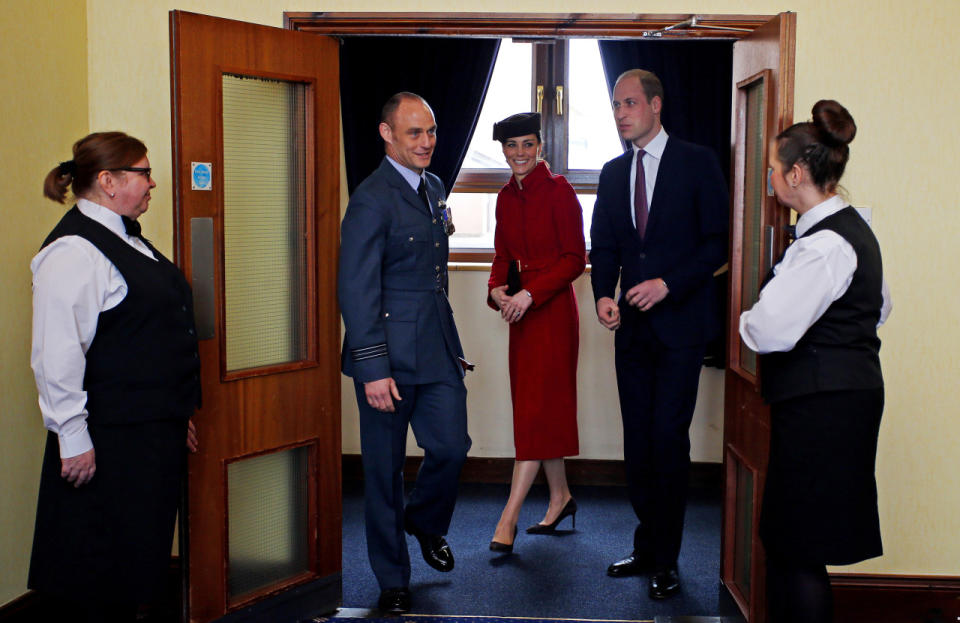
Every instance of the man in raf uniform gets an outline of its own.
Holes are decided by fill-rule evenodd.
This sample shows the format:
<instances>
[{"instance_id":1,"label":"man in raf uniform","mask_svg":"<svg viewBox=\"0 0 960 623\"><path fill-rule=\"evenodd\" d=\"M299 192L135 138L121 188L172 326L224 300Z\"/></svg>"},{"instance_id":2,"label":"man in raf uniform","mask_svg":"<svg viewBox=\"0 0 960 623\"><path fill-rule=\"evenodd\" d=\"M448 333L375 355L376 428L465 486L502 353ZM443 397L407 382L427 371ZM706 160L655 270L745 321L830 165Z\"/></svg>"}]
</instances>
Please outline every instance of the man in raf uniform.
<instances>
[{"instance_id":1,"label":"man in raf uniform","mask_svg":"<svg viewBox=\"0 0 960 623\"><path fill-rule=\"evenodd\" d=\"M436 120L427 102L413 93L396 93L384 106L379 129L387 154L378 168L352 193L342 225L338 288L338 298L346 330L342 354L342 372L353 378L358 402L365 487L365 522L369 559L381 589L379 609L394 614L409 611L411 598L409 588L410 564L404 532L416 536L427 564L442 572L453 570L454 559L445 537L454 507L460 471L471 443L467 431L465 373L467 367L447 296L448 237L453 227L443 205L444 186L438 177L426 171L436 143ZM425 455L422 466L405 507L402 474L408 423Z\"/></svg>"}]
</instances>

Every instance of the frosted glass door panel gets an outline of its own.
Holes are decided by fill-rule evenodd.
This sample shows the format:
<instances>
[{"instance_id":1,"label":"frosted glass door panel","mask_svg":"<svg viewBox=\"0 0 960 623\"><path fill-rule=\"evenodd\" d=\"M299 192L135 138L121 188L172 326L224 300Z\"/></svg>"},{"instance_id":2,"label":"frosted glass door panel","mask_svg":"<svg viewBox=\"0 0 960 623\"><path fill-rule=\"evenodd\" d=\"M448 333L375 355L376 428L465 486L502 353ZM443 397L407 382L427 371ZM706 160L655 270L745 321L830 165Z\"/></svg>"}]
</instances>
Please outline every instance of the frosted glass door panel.
<instances>
[{"instance_id":1,"label":"frosted glass door panel","mask_svg":"<svg viewBox=\"0 0 960 623\"><path fill-rule=\"evenodd\" d=\"M226 368L228 372L295 362L305 358L307 329L306 286L306 103L307 86L303 84L230 75L223 75L224 260Z\"/></svg>"}]
</instances>

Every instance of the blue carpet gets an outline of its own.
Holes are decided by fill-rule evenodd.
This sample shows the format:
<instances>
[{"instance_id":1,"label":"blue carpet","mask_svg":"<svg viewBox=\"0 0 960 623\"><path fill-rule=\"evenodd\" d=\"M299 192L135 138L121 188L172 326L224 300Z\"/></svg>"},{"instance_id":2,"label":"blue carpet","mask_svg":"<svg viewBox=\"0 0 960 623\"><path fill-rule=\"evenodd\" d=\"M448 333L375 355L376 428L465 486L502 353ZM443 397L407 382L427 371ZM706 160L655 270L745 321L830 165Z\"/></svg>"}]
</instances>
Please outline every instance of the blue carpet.
<instances>
[{"instance_id":1,"label":"blue carpet","mask_svg":"<svg viewBox=\"0 0 960 623\"><path fill-rule=\"evenodd\" d=\"M513 554L497 555L487 549L508 492L508 485L463 484L447 539L457 560L454 571L444 574L432 570L422 559L416 539L407 537L412 563L410 588L413 594L413 613L424 615L472 615L484 617L518 617L540 619L653 620L655 616L736 616L738 609L719 581L721 513L719 491L691 491L682 551L678 565L683 583L681 593L665 601L652 601L647 595L647 577L609 578L605 572L609 563L630 553L635 519L623 487L576 487L573 492L578 501L577 528L572 531L570 519L565 519L555 536L526 535L523 529L541 519L547 504L546 486L534 485L521 513L520 530ZM368 563L363 526L362 482L345 482L343 504L343 607L374 608L380 591Z\"/></svg>"}]
</instances>

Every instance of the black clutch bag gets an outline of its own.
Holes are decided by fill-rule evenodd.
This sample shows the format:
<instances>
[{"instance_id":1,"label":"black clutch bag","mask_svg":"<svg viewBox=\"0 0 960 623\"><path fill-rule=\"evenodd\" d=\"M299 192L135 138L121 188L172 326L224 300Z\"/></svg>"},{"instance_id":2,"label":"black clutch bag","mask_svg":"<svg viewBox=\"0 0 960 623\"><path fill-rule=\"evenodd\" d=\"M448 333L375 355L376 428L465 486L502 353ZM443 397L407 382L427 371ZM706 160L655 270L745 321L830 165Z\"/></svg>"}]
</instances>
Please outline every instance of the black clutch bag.
<instances>
[{"instance_id":1,"label":"black clutch bag","mask_svg":"<svg viewBox=\"0 0 960 623\"><path fill-rule=\"evenodd\" d=\"M512 296L514 295L523 289L520 276L519 261L514 260L509 263L507 277L507 285L506 294Z\"/></svg>"}]
</instances>

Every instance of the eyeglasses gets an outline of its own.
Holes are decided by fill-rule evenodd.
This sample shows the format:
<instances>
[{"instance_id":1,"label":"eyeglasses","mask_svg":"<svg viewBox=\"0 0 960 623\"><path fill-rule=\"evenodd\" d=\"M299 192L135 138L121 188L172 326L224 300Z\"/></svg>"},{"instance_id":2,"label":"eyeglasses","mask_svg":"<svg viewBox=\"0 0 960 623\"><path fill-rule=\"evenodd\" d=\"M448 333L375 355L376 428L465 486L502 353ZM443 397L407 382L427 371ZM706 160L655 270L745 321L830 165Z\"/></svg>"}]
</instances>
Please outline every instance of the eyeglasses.
<instances>
[{"instance_id":1,"label":"eyeglasses","mask_svg":"<svg viewBox=\"0 0 960 623\"><path fill-rule=\"evenodd\" d=\"M120 167L111 170L120 171L124 171L137 173L142 174L148 181L151 177L152 167Z\"/></svg>"}]
</instances>

